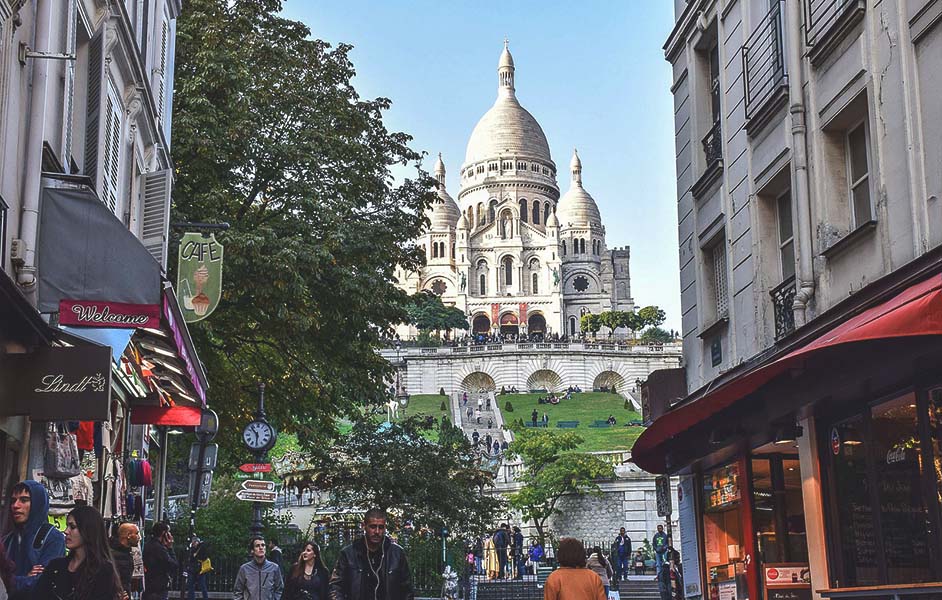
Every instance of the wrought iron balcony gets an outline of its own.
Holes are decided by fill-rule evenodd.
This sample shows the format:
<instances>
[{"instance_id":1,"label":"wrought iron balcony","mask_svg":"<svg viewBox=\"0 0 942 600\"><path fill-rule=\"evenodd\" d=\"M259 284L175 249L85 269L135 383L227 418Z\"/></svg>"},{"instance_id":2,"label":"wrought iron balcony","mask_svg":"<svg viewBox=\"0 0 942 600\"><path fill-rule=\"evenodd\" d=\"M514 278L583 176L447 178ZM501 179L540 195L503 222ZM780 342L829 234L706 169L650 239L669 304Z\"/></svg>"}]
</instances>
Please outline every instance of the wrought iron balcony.
<instances>
[{"instance_id":1,"label":"wrought iron balcony","mask_svg":"<svg viewBox=\"0 0 942 600\"><path fill-rule=\"evenodd\" d=\"M844 30L856 21L858 17L862 15L864 10L864 2L860 0L805 0L805 32L807 45L813 47L828 38L834 37L831 33L836 33L840 30Z\"/></svg>"},{"instance_id":2,"label":"wrought iron balcony","mask_svg":"<svg viewBox=\"0 0 942 600\"><path fill-rule=\"evenodd\" d=\"M742 48L742 54L745 89L745 112L747 120L753 118L775 98L781 98L787 84L783 36L783 18L784 0L779 0L773 4L771 10L759 23Z\"/></svg>"},{"instance_id":3,"label":"wrought iron balcony","mask_svg":"<svg viewBox=\"0 0 942 600\"><path fill-rule=\"evenodd\" d=\"M794 277L790 277L770 292L774 310L775 328L775 340L780 339L793 331L795 328L793 305L797 290Z\"/></svg>"},{"instance_id":4,"label":"wrought iron balcony","mask_svg":"<svg viewBox=\"0 0 942 600\"><path fill-rule=\"evenodd\" d=\"M705 171L709 171L717 166L722 166L722 133L721 122L717 120L702 141L706 162L706 167Z\"/></svg>"}]
</instances>

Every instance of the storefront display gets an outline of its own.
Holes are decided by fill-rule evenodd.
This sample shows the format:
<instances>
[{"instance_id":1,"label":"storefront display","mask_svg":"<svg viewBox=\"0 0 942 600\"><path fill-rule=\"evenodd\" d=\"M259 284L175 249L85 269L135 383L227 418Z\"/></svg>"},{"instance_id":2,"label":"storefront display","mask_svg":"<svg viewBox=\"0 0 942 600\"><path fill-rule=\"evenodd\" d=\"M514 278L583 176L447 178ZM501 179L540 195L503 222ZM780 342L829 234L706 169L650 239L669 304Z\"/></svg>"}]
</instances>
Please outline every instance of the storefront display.
<instances>
[{"instance_id":1,"label":"storefront display","mask_svg":"<svg viewBox=\"0 0 942 600\"><path fill-rule=\"evenodd\" d=\"M828 465L829 492L832 498L830 518L834 524L834 565L832 577L835 587L915 583L937 581L942 574L937 530L939 502L938 418L942 402L941 390L932 390L924 397L912 392L869 406L856 415L835 422L825 429L828 437L822 464Z\"/></svg>"},{"instance_id":2,"label":"storefront display","mask_svg":"<svg viewBox=\"0 0 942 600\"><path fill-rule=\"evenodd\" d=\"M740 467L738 462L704 473L703 512L705 559L709 588L710 600L747 600L750 596L745 574L747 565L745 546L747 529L741 504Z\"/></svg>"}]
</instances>

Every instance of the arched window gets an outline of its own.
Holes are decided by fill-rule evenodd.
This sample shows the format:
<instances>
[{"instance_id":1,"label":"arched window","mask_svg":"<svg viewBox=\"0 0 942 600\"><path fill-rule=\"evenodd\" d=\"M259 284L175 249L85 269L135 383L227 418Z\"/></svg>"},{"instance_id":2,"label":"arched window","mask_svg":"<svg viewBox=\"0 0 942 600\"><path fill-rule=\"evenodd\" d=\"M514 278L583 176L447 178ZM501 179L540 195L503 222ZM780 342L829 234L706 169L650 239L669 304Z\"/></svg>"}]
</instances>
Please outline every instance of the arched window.
<instances>
[{"instance_id":1,"label":"arched window","mask_svg":"<svg viewBox=\"0 0 942 600\"><path fill-rule=\"evenodd\" d=\"M453 242L451 245L451 257L453 260L456 254L455 249L455 245Z\"/></svg>"},{"instance_id":2,"label":"arched window","mask_svg":"<svg viewBox=\"0 0 942 600\"><path fill-rule=\"evenodd\" d=\"M581 239L580 240L580 252L581 254L585 254L586 252L585 239L583 238Z\"/></svg>"},{"instance_id":3,"label":"arched window","mask_svg":"<svg viewBox=\"0 0 942 600\"><path fill-rule=\"evenodd\" d=\"M534 202L532 209L532 224L540 224L540 207L538 202Z\"/></svg>"},{"instance_id":4,"label":"arched window","mask_svg":"<svg viewBox=\"0 0 942 600\"><path fill-rule=\"evenodd\" d=\"M504 280L504 284L508 286L512 285L513 281L513 263L512 258L508 256L503 259Z\"/></svg>"},{"instance_id":5,"label":"arched window","mask_svg":"<svg viewBox=\"0 0 942 600\"><path fill-rule=\"evenodd\" d=\"M572 316L569 319L570 331L570 335L574 336L576 333L576 318Z\"/></svg>"},{"instance_id":6,"label":"arched window","mask_svg":"<svg viewBox=\"0 0 942 600\"><path fill-rule=\"evenodd\" d=\"M479 277L479 292L482 296L486 294L486 276L483 272Z\"/></svg>"},{"instance_id":7,"label":"arched window","mask_svg":"<svg viewBox=\"0 0 942 600\"><path fill-rule=\"evenodd\" d=\"M484 223L485 214L484 209L484 203L478 203L477 210L476 227L481 227Z\"/></svg>"},{"instance_id":8,"label":"arched window","mask_svg":"<svg viewBox=\"0 0 942 600\"><path fill-rule=\"evenodd\" d=\"M526 199L522 199L519 201L520 213L520 218L522 222L528 222L528 208Z\"/></svg>"},{"instance_id":9,"label":"arched window","mask_svg":"<svg viewBox=\"0 0 942 600\"><path fill-rule=\"evenodd\" d=\"M437 252L438 248L437 243L433 242L432 244L431 255L432 258L437 258Z\"/></svg>"},{"instance_id":10,"label":"arched window","mask_svg":"<svg viewBox=\"0 0 942 600\"><path fill-rule=\"evenodd\" d=\"M531 289L531 294L535 294L539 293L538 284L539 276L538 278L538 273L534 272L531 276L532 280Z\"/></svg>"},{"instance_id":11,"label":"arched window","mask_svg":"<svg viewBox=\"0 0 942 600\"><path fill-rule=\"evenodd\" d=\"M547 221L550 214L551 208L550 202L546 202L544 205L544 214L543 219L544 223Z\"/></svg>"},{"instance_id":12,"label":"arched window","mask_svg":"<svg viewBox=\"0 0 942 600\"><path fill-rule=\"evenodd\" d=\"M563 240L562 243L562 256L566 256L567 254L567 244L566 240Z\"/></svg>"},{"instance_id":13,"label":"arched window","mask_svg":"<svg viewBox=\"0 0 942 600\"><path fill-rule=\"evenodd\" d=\"M496 219L496 209L498 203L496 199L492 199L489 204L488 215L488 223L493 223Z\"/></svg>"}]
</instances>

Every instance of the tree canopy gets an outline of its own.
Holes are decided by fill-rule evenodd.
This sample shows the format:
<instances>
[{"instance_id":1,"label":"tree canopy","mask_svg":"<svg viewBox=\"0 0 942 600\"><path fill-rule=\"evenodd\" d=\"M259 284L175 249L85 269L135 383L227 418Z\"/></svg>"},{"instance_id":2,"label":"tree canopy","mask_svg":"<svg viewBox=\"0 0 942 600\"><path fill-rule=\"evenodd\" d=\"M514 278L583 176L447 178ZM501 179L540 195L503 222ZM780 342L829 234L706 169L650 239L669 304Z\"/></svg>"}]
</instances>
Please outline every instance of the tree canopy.
<instances>
[{"instance_id":1,"label":"tree canopy","mask_svg":"<svg viewBox=\"0 0 942 600\"><path fill-rule=\"evenodd\" d=\"M351 81L355 73L347 45L333 46L312 38L306 25L280 17L281 0L190 0L177 25L173 152L176 174L172 221L229 222L232 228L218 237L227 246L222 299L212 317L189 326L211 382L210 401L221 417L220 435L231 442L254 409L254 384L267 381L269 417L281 428L297 432L303 444L333 432L335 415L356 413L356 403L377 396L391 367L373 349L394 324L407 321L407 296L393 285L394 267L417 269L424 257L411 241L426 222L422 212L434 198L432 181L420 167L421 155L409 147L410 136L388 130L382 121L389 99L361 99ZM395 181L391 171L397 164L411 168L414 177Z\"/></svg>"},{"instance_id":2,"label":"tree canopy","mask_svg":"<svg viewBox=\"0 0 942 600\"><path fill-rule=\"evenodd\" d=\"M355 423L352 431L321 457L321 475L316 483L321 489L329 490L340 505L353 506L374 506L395 511L419 524L427 525L435 531L446 525L452 532L474 534L485 530L502 506L502 499L486 493L493 486L494 474L483 468L473 453L469 441L458 428L446 421L428 423L429 417L414 416L398 422L378 424L374 419L365 418ZM438 441L431 441L427 433L434 428L438 429Z\"/></svg>"},{"instance_id":3,"label":"tree canopy","mask_svg":"<svg viewBox=\"0 0 942 600\"><path fill-rule=\"evenodd\" d=\"M467 317L462 310L454 306L446 306L438 295L428 291L422 291L410 297L408 311L411 322L421 331L445 331L453 329L467 330L469 326Z\"/></svg>"},{"instance_id":4,"label":"tree canopy","mask_svg":"<svg viewBox=\"0 0 942 600\"><path fill-rule=\"evenodd\" d=\"M509 496L509 504L522 513L523 518L533 522L542 544L545 537L546 521L557 512L557 503L564 495L577 493L598 495L601 491L597 480L614 478L614 470L611 464L593 454L572 452L583 440L578 434L571 432L556 432L551 430L536 428L514 427L515 438L508 450L510 456L520 456L527 468L517 477L524 487Z\"/></svg>"}]
</instances>

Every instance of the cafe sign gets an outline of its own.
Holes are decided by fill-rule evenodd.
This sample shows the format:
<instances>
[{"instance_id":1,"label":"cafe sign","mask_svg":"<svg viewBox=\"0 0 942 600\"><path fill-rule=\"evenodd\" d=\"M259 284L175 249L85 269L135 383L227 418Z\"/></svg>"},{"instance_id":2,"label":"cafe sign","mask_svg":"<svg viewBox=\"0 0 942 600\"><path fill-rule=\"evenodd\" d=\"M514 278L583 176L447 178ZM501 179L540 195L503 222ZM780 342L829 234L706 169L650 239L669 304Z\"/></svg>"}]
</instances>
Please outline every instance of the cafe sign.
<instances>
[{"instance_id":1,"label":"cafe sign","mask_svg":"<svg viewBox=\"0 0 942 600\"><path fill-rule=\"evenodd\" d=\"M134 328L151 328L156 329L160 327L160 305L119 303L104 301L90 301L62 299L59 305L59 323L65 325L91 327Z\"/></svg>"},{"instance_id":2,"label":"cafe sign","mask_svg":"<svg viewBox=\"0 0 942 600\"><path fill-rule=\"evenodd\" d=\"M207 318L219 304L222 288L223 245L216 240L214 235L190 232L183 235L180 243L178 255L178 276L177 289L181 302L181 308L185 322L195 322Z\"/></svg>"},{"instance_id":3,"label":"cafe sign","mask_svg":"<svg viewBox=\"0 0 942 600\"><path fill-rule=\"evenodd\" d=\"M0 379L4 382L0 388L0 416L27 415L36 421L69 420L103 421L110 419L111 366L112 362L110 346L89 346L61 347L42 347L31 353L19 354L8 354L0 358Z\"/></svg>"}]
</instances>

